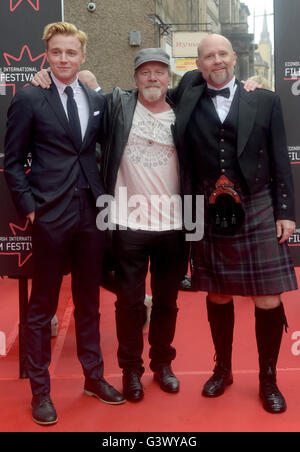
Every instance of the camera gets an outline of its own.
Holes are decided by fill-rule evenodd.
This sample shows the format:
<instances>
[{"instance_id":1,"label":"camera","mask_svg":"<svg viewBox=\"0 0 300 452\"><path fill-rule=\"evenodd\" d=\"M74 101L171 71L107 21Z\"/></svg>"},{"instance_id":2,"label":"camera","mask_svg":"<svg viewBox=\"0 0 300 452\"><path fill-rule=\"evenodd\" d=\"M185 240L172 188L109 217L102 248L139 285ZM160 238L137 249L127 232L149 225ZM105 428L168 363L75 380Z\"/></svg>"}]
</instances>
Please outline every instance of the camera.
<instances>
[{"instance_id":1,"label":"camera","mask_svg":"<svg viewBox=\"0 0 300 452\"><path fill-rule=\"evenodd\" d=\"M94 12L96 8L96 4L93 2L89 2L87 7L88 11L93 12Z\"/></svg>"}]
</instances>

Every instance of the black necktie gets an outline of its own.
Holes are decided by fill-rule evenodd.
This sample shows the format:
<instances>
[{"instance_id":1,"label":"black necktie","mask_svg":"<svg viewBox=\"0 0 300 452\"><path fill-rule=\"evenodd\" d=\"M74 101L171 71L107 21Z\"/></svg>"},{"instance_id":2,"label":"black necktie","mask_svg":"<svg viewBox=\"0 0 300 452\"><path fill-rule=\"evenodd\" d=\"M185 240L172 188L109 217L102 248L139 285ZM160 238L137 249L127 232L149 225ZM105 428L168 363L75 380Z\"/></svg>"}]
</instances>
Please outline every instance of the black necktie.
<instances>
[{"instance_id":1,"label":"black necktie","mask_svg":"<svg viewBox=\"0 0 300 452\"><path fill-rule=\"evenodd\" d=\"M207 87L206 90L207 95L211 97L214 97L218 95L222 96L226 98L229 98L230 96L230 89L228 88L226 88L219 90L212 89Z\"/></svg>"},{"instance_id":2,"label":"black necktie","mask_svg":"<svg viewBox=\"0 0 300 452\"><path fill-rule=\"evenodd\" d=\"M65 89L65 93L66 93L68 98L67 101L67 108L69 123L73 138L77 151L79 151L81 147L82 143L81 127L79 118L77 105L74 99L74 95L73 90L71 86L67 86Z\"/></svg>"}]
</instances>

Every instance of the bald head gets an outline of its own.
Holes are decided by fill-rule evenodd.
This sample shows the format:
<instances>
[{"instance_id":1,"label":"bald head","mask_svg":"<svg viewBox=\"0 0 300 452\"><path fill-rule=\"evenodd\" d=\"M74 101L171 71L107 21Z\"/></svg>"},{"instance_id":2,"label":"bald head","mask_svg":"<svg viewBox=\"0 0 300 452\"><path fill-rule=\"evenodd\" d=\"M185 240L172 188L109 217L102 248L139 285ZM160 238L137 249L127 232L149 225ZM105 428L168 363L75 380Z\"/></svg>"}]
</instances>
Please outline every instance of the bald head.
<instances>
[{"instance_id":1,"label":"bald head","mask_svg":"<svg viewBox=\"0 0 300 452\"><path fill-rule=\"evenodd\" d=\"M216 87L220 88L228 83L234 77L234 69L236 62L236 55L229 40L223 36L218 34L211 34L204 38L198 46L198 54L197 65L199 70L201 71L204 78L208 83Z\"/></svg>"},{"instance_id":2,"label":"bald head","mask_svg":"<svg viewBox=\"0 0 300 452\"><path fill-rule=\"evenodd\" d=\"M211 34L203 38L198 47L198 57L200 57L201 52L203 52L208 45L211 46L213 45L218 46L223 44L225 46L233 53L234 53L231 42L224 36L219 34Z\"/></svg>"}]
</instances>

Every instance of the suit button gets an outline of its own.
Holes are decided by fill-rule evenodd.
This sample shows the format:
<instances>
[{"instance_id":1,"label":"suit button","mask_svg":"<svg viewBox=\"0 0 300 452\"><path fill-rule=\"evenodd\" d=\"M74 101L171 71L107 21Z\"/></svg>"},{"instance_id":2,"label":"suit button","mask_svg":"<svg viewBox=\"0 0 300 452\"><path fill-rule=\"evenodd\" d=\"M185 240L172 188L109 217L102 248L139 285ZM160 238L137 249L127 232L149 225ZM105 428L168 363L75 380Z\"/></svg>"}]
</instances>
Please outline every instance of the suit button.
<instances>
[{"instance_id":1,"label":"suit button","mask_svg":"<svg viewBox=\"0 0 300 452\"><path fill-rule=\"evenodd\" d=\"M282 194L283 199L284 198L287 198L288 196L288 195L284 193L285 194Z\"/></svg>"},{"instance_id":2,"label":"suit button","mask_svg":"<svg viewBox=\"0 0 300 452\"><path fill-rule=\"evenodd\" d=\"M284 188L285 186L284 182L283 184L282 182L280 185L280 188Z\"/></svg>"},{"instance_id":3,"label":"suit button","mask_svg":"<svg viewBox=\"0 0 300 452\"><path fill-rule=\"evenodd\" d=\"M264 150L261 149L259 152L259 154L262 154L260 155L264 154Z\"/></svg>"},{"instance_id":4,"label":"suit button","mask_svg":"<svg viewBox=\"0 0 300 452\"><path fill-rule=\"evenodd\" d=\"M222 173L224 174L226 171L225 169L222 169L221 172Z\"/></svg>"},{"instance_id":5,"label":"suit button","mask_svg":"<svg viewBox=\"0 0 300 452\"><path fill-rule=\"evenodd\" d=\"M226 151L223 149L221 149L220 152L223 153Z\"/></svg>"},{"instance_id":6,"label":"suit button","mask_svg":"<svg viewBox=\"0 0 300 452\"><path fill-rule=\"evenodd\" d=\"M286 204L282 204L281 207L283 210L287 210L287 205Z\"/></svg>"},{"instance_id":7,"label":"suit button","mask_svg":"<svg viewBox=\"0 0 300 452\"><path fill-rule=\"evenodd\" d=\"M258 177L254 180L257 182L259 182L260 179Z\"/></svg>"}]
</instances>

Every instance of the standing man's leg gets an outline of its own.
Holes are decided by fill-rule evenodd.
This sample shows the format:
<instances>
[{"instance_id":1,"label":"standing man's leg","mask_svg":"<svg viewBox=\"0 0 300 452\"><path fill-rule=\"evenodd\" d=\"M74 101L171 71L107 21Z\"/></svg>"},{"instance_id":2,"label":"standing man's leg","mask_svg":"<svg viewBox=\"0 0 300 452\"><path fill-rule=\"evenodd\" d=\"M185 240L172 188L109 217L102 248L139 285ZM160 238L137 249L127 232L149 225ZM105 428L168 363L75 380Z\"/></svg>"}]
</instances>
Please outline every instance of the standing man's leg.
<instances>
[{"instance_id":1,"label":"standing man's leg","mask_svg":"<svg viewBox=\"0 0 300 452\"><path fill-rule=\"evenodd\" d=\"M142 399L144 394L140 379L144 371L142 355L143 349L143 327L145 320L145 309L144 305L145 291L145 283L148 270L149 256L149 233L145 231L117 230L113 232L113 249L116 267L115 273L117 294L116 311L116 325L119 344L118 349L118 357L119 365L123 371L123 393L126 399L132 401L137 401Z\"/></svg>"},{"instance_id":2,"label":"standing man's leg","mask_svg":"<svg viewBox=\"0 0 300 452\"><path fill-rule=\"evenodd\" d=\"M66 261L66 248L65 244L66 234L62 232L56 222L46 223L36 217L32 228L33 251L33 273L31 294L28 307L26 343L27 353L27 368L33 395L32 404L34 421L43 425L57 423L57 414L50 398L50 378L48 369L51 359L51 320L56 313L62 279Z\"/></svg>"},{"instance_id":3,"label":"standing man's leg","mask_svg":"<svg viewBox=\"0 0 300 452\"><path fill-rule=\"evenodd\" d=\"M234 306L232 296L212 293L208 293L207 299L206 299L208 319L210 325L211 333L215 349L215 354L216 364L212 376L205 384L202 391L202 395L208 397L216 397L221 395L224 393L226 386L233 384L232 369L232 349L234 326Z\"/></svg>"},{"instance_id":4,"label":"standing man's leg","mask_svg":"<svg viewBox=\"0 0 300 452\"><path fill-rule=\"evenodd\" d=\"M103 359L100 343L100 334L99 327L100 317L99 308L100 276L102 269L105 241L105 232L97 230L96 221L96 209L94 199L90 190L78 190L77 202L78 210L78 222L71 245L71 258L72 292L75 309L74 313L77 345L77 354L82 366L85 377L85 393L96 397L105 403L118 404L125 401L121 394L105 381L103 377L104 368Z\"/></svg>"},{"instance_id":5,"label":"standing man's leg","mask_svg":"<svg viewBox=\"0 0 300 452\"><path fill-rule=\"evenodd\" d=\"M171 367L171 363L174 359L176 355L176 351L172 344L175 334L177 314L178 310L177 305L177 299L184 263L184 237L182 231L167 231L165 232L159 232L153 236L153 240L151 244L151 252L150 256L151 262L150 270L151 274L152 304L152 308L149 331L149 335L150 351L149 355L151 359L150 366L154 373L154 378L159 382L162 389L168 392L178 392L179 388L179 382L173 373Z\"/></svg>"},{"instance_id":6,"label":"standing man's leg","mask_svg":"<svg viewBox=\"0 0 300 452\"><path fill-rule=\"evenodd\" d=\"M255 324L256 336L259 359L259 366L260 396L265 410L272 413L277 413L284 412L287 408L285 400L277 386L276 373L276 367L280 349L284 324L287 327L287 322L285 317L284 308L279 295L270 295L268 296L261 296L253 297L255 304Z\"/></svg>"}]
</instances>

